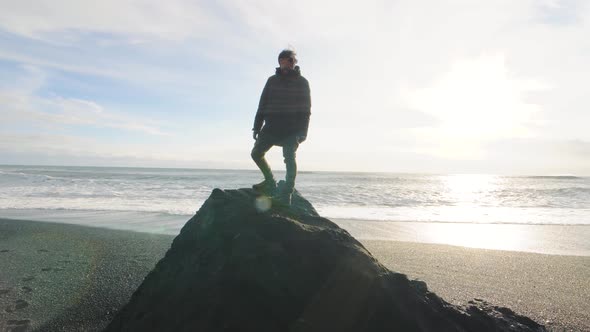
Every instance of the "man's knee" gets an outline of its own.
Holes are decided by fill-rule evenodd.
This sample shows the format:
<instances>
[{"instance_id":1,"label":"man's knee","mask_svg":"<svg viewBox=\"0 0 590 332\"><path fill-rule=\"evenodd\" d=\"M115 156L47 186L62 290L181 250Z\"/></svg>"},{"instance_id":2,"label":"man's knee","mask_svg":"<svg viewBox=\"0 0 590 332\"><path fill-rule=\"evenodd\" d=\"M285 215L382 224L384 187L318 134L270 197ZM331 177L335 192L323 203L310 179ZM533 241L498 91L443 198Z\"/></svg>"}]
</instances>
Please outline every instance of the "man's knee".
<instances>
[{"instance_id":1,"label":"man's knee","mask_svg":"<svg viewBox=\"0 0 590 332\"><path fill-rule=\"evenodd\" d=\"M260 150L255 147L254 147L251 152L251 156L253 160L259 160L263 158L265 154L266 153Z\"/></svg>"}]
</instances>

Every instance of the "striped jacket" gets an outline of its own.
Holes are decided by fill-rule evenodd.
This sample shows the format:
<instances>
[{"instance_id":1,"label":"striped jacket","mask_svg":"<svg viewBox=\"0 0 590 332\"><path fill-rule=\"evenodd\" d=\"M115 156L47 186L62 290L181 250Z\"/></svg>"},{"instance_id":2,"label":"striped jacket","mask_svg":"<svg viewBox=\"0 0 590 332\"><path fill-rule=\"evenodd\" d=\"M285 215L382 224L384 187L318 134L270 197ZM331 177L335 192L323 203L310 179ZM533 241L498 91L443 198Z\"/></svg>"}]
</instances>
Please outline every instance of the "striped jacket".
<instances>
[{"instance_id":1,"label":"striped jacket","mask_svg":"<svg viewBox=\"0 0 590 332\"><path fill-rule=\"evenodd\" d=\"M269 77L262 92L257 112L255 118L253 130L257 132L261 130L278 138L284 138L291 135L307 136L310 115L311 104L310 89L308 81L301 75L299 66L295 66L293 70L285 74L281 72L280 68L276 68L276 72L274 76Z\"/></svg>"}]
</instances>

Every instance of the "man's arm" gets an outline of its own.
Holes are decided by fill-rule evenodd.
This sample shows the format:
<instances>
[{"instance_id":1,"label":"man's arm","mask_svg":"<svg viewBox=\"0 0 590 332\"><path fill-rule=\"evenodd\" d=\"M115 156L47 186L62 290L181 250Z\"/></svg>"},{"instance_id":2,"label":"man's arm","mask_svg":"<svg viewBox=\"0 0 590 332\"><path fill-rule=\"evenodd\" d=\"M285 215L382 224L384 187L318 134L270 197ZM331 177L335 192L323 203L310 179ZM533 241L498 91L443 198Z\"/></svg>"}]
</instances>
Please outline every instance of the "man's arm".
<instances>
[{"instance_id":1,"label":"man's arm","mask_svg":"<svg viewBox=\"0 0 590 332\"><path fill-rule=\"evenodd\" d=\"M269 77L264 87L260 98L259 103L258 109L255 118L253 127L254 135L255 140L256 138L257 133L261 130L264 120L264 110L266 105L270 79Z\"/></svg>"},{"instance_id":2,"label":"man's arm","mask_svg":"<svg viewBox=\"0 0 590 332\"><path fill-rule=\"evenodd\" d=\"M303 98L302 106L303 108L299 116L300 129L297 134L298 140L300 143L306 140L307 136L310 118L311 112L311 100L309 83L306 79L304 82L304 90L305 92Z\"/></svg>"}]
</instances>

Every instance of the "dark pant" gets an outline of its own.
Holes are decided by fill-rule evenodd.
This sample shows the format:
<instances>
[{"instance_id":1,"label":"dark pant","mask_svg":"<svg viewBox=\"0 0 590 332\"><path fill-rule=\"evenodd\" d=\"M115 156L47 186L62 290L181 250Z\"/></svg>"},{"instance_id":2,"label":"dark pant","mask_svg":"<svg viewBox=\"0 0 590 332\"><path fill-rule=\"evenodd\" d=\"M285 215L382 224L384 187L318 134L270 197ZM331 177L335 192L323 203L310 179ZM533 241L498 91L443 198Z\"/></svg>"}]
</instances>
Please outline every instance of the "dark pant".
<instances>
[{"instance_id":1,"label":"dark pant","mask_svg":"<svg viewBox=\"0 0 590 332\"><path fill-rule=\"evenodd\" d=\"M299 144L295 135L289 136L283 139L278 139L272 135L262 131L258 136L251 153L252 158L263 173L265 180L274 180L274 177L268 163L264 157L267 151L269 151L272 146L282 146L284 161L286 165L286 190L292 192L295 184L295 180L297 172L296 158L296 154Z\"/></svg>"}]
</instances>

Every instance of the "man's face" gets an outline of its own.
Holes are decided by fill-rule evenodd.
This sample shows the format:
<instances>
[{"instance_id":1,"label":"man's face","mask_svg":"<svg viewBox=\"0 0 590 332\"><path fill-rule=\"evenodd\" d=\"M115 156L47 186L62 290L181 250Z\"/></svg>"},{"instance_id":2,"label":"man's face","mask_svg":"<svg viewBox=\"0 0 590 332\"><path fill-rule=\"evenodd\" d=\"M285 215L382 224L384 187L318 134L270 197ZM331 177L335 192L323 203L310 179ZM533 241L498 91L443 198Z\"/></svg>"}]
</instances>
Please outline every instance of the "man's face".
<instances>
[{"instance_id":1,"label":"man's face","mask_svg":"<svg viewBox=\"0 0 590 332\"><path fill-rule=\"evenodd\" d=\"M280 58L279 61L280 66L281 70L294 69L294 67L297 62L294 57L287 57L285 58Z\"/></svg>"}]
</instances>

